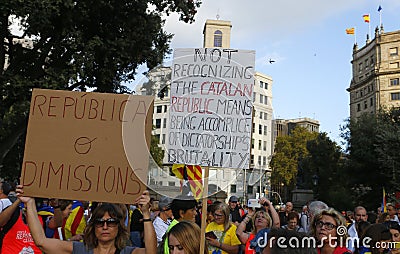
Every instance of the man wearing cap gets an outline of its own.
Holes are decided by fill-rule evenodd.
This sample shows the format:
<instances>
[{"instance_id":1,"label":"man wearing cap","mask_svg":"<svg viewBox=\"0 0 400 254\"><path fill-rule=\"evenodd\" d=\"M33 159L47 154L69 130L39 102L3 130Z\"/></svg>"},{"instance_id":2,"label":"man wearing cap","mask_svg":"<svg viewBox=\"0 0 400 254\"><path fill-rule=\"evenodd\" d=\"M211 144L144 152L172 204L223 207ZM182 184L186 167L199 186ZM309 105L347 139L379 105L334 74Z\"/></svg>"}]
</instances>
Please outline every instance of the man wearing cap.
<instances>
[{"instance_id":1,"label":"man wearing cap","mask_svg":"<svg viewBox=\"0 0 400 254\"><path fill-rule=\"evenodd\" d=\"M242 217L240 209L238 206L238 198L235 196L231 196L228 201L230 210L230 218L231 222L235 223L237 226L242 221Z\"/></svg>"},{"instance_id":2,"label":"man wearing cap","mask_svg":"<svg viewBox=\"0 0 400 254\"><path fill-rule=\"evenodd\" d=\"M160 212L158 216L154 219L153 223L157 237L157 245L161 242L163 237L171 222L172 217L173 219L172 211L170 207L171 199L167 197L163 196L160 200L158 205L159 207Z\"/></svg>"}]
</instances>

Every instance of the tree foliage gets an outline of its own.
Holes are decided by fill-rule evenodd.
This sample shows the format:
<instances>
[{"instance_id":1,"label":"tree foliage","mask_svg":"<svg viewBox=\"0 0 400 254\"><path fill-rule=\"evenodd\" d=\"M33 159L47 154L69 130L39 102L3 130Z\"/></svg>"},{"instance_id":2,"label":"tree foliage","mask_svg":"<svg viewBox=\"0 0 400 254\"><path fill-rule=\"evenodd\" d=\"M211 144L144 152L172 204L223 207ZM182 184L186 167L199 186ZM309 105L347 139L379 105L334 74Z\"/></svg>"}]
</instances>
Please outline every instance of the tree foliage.
<instances>
[{"instance_id":1,"label":"tree foliage","mask_svg":"<svg viewBox=\"0 0 400 254\"><path fill-rule=\"evenodd\" d=\"M169 45L172 35L163 30L163 15L176 12L184 22L193 22L195 13L201 2L190 0L164 0L136 1L120 0L116 1L90 0L71 1L41 0L24 1L4 0L0 6L0 37L3 44L0 48L0 66L3 66L0 77L0 168L14 167L3 163L21 159L21 152L10 153L19 142L25 132L31 92L32 88L38 88L86 91L87 88L100 92L123 93L130 91L123 83L134 79L138 65L145 64L150 68L155 67L169 51ZM13 33L11 21L20 23L22 34ZM26 43L33 43L28 47Z\"/></svg>"},{"instance_id":2,"label":"tree foliage","mask_svg":"<svg viewBox=\"0 0 400 254\"><path fill-rule=\"evenodd\" d=\"M291 135L279 137L277 138L275 146L274 154L271 159L270 166L272 170L271 177L271 185L278 185L282 183L287 186L296 186L296 181L297 175L299 162L303 158L308 157L308 152L306 147L307 141L311 140L316 138L317 134L318 133L310 132L306 129L302 127L297 127L292 131Z\"/></svg>"},{"instance_id":3,"label":"tree foliage","mask_svg":"<svg viewBox=\"0 0 400 254\"><path fill-rule=\"evenodd\" d=\"M343 129L343 133L342 137L347 141L348 162L346 167L346 173L350 181L351 193L356 205L363 205L370 209L374 209L379 206L382 198L382 190L384 187L390 198L394 199L394 193L400 191L398 184L398 180L400 176L400 155L398 152L400 148L400 128L399 111L394 109L389 110L383 110L375 115L371 114L365 114L356 120L348 120Z\"/></svg>"}]
</instances>

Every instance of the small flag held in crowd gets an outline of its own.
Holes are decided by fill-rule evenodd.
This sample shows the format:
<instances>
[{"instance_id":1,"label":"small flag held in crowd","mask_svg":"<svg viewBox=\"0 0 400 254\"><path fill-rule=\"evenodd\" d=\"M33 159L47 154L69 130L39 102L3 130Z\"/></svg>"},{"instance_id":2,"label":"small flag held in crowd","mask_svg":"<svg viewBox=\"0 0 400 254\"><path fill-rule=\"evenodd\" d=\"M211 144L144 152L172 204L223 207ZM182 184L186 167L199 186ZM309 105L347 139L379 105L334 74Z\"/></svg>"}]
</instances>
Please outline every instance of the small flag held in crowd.
<instances>
[{"instance_id":1,"label":"small flag held in crowd","mask_svg":"<svg viewBox=\"0 0 400 254\"><path fill-rule=\"evenodd\" d=\"M353 27L351 28L347 28L346 30L346 34L349 34L354 35L355 31L355 28Z\"/></svg>"},{"instance_id":2,"label":"small flag held in crowd","mask_svg":"<svg viewBox=\"0 0 400 254\"><path fill-rule=\"evenodd\" d=\"M368 14L364 14L366 15L363 15L364 22L369 23L370 21L370 15Z\"/></svg>"},{"instance_id":3,"label":"small flag held in crowd","mask_svg":"<svg viewBox=\"0 0 400 254\"><path fill-rule=\"evenodd\" d=\"M377 10L379 12L383 11L382 10L382 8L380 4Z\"/></svg>"},{"instance_id":4,"label":"small flag held in crowd","mask_svg":"<svg viewBox=\"0 0 400 254\"><path fill-rule=\"evenodd\" d=\"M383 188L383 196L381 208L381 212L387 212L386 203L386 195L385 188Z\"/></svg>"},{"instance_id":5,"label":"small flag held in crowd","mask_svg":"<svg viewBox=\"0 0 400 254\"><path fill-rule=\"evenodd\" d=\"M199 200L202 196L203 185L202 180L202 170L201 166L195 165L174 164L172 167L172 171L179 180L180 178L181 186L181 190L182 194L189 196L194 196L195 199Z\"/></svg>"}]
</instances>

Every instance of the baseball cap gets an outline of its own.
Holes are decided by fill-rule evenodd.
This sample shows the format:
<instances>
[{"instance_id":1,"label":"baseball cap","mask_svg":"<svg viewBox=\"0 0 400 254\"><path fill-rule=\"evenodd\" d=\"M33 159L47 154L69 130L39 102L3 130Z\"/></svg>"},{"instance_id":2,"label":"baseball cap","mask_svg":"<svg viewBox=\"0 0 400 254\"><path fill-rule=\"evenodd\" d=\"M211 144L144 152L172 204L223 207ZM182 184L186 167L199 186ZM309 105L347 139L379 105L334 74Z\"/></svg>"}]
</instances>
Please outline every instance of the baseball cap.
<instances>
[{"instance_id":1,"label":"baseball cap","mask_svg":"<svg viewBox=\"0 0 400 254\"><path fill-rule=\"evenodd\" d=\"M172 199L168 197L163 196L163 197L160 198L159 203L158 205L160 210L162 211L163 210L167 210L171 207L170 206ZM164 209L165 208L167 209Z\"/></svg>"},{"instance_id":2,"label":"baseball cap","mask_svg":"<svg viewBox=\"0 0 400 254\"><path fill-rule=\"evenodd\" d=\"M238 202L238 198L236 196L232 196L229 198L229 202Z\"/></svg>"}]
</instances>

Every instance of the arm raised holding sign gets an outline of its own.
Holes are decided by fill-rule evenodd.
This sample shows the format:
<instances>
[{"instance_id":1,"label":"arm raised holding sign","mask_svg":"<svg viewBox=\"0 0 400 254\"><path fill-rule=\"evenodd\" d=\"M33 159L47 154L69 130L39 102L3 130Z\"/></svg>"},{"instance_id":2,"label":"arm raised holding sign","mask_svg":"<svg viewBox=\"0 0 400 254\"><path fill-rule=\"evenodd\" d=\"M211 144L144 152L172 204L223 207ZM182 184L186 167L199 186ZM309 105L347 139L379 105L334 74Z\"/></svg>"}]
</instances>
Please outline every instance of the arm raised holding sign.
<instances>
[{"instance_id":1,"label":"arm raised holding sign","mask_svg":"<svg viewBox=\"0 0 400 254\"><path fill-rule=\"evenodd\" d=\"M146 249L142 248L137 248L126 245L128 238L128 231L124 224L125 215L119 205L108 203L104 203L97 207L93 213L91 219L88 223L84 233L84 243L80 242L63 241L56 239L46 238L42 227L37 216L36 204L34 198L24 196L23 185L17 186L17 196L25 205L27 209L27 215L28 225L35 243L44 253L56 253L60 254L65 253L78 253L82 254L91 252L96 253L117 253L126 254L130 253L135 254L151 254L156 253L157 244L155 231L153 225L150 220L150 198L147 190L134 202L142 209L145 221L144 234L144 238Z\"/></svg>"}]
</instances>

